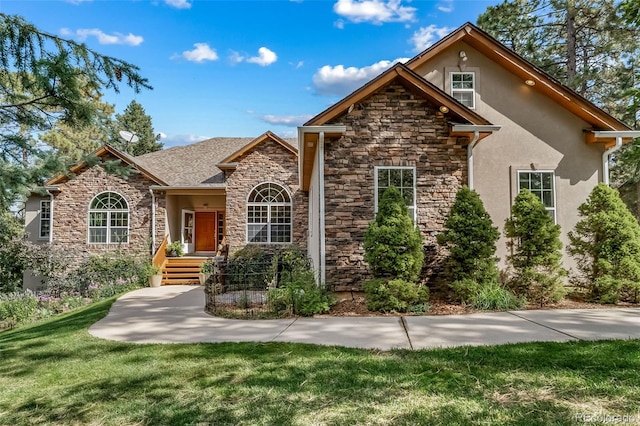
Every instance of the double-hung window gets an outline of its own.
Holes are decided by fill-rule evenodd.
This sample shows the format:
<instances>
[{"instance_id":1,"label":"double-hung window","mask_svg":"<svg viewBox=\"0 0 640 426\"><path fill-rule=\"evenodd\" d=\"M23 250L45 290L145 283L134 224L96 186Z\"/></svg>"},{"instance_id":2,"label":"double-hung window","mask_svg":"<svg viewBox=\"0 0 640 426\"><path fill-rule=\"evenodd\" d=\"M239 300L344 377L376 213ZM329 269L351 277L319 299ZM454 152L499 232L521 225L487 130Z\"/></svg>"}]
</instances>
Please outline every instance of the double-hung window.
<instances>
[{"instance_id":1,"label":"double-hung window","mask_svg":"<svg viewBox=\"0 0 640 426\"><path fill-rule=\"evenodd\" d=\"M451 92L451 96L470 109L475 109L475 72L450 72Z\"/></svg>"},{"instance_id":2,"label":"double-hung window","mask_svg":"<svg viewBox=\"0 0 640 426\"><path fill-rule=\"evenodd\" d=\"M535 195L541 200L549 214L554 220L556 223L556 202L554 171L517 171L518 187L518 193L523 189L527 189Z\"/></svg>"},{"instance_id":3,"label":"double-hung window","mask_svg":"<svg viewBox=\"0 0 640 426\"><path fill-rule=\"evenodd\" d=\"M247 242L267 244L276 243L292 243L292 206L291 197L288 191L282 186L275 183L267 182L255 187L250 193L247 202Z\"/></svg>"},{"instance_id":4,"label":"double-hung window","mask_svg":"<svg viewBox=\"0 0 640 426\"><path fill-rule=\"evenodd\" d=\"M88 242L92 243L113 244L129 242L129 211L127 202L121 195L111 192L105 192L97 195L91 202L89 207L88 230Z\"/></svg>"},{"instance_id":5,"label":"double-hung window","mask_svg":"<svg viewBox=\"0 0 640 426\"><path fill-rule=\"evenodd\" d=\"M375 211L377 214L379 202L382 198L383 193L388 187L393 186L399 190L404 199L409 210L409 214L416 223L417 219L416 196L416 178L415 167L408 167L390 166L392 167L377 166L375 169Z\"/></svg>"},{"instance_id":6,"label":"double-hung window","mask_svg":"<svg viewBox=\"0 0 640 426\"><path fill-rule=\"evenodd\" d=\"M51 229L51 202L48 200L41 200L40 203L39 231L39 239L48 239L50 235Z\"/></svg>"}]
</instances>

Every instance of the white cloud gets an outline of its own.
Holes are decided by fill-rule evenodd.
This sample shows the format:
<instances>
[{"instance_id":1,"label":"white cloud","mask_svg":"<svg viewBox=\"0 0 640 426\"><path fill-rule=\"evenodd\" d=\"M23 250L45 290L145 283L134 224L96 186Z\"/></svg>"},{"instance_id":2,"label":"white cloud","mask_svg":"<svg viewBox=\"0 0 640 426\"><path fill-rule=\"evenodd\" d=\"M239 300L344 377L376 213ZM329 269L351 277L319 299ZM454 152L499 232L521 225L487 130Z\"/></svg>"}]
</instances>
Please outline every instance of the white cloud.
<instances>
[{"instance_id":1,"label":"white cloud","mask_svg":"<svg viewBox=\"0 0 640 426\"><path fill-rule=\"evenodd\" d=\"M338 0L333 7L335 13L353 22L357 23L368 22L379 25L386 22L400 22L415 21L416 8L401 5L401 0Z\"/></svg>"},{"instance_id":2,"label":"white cloud","mask_svg":"<svg viewBox=\"0 0 640 426\"><path fill-rule=\"evenodd\" d=\"M101 30L96 28L88 29L77 29L75 32L67 28L62 28L59 33L64 36L73 36L79 40L84 41L89 37L95 37L99 43L104 45L115 44L137 46L141 44L144 40L142 36L138 36L131 33L126 35L117 32L112 35L106 34Z\"/></svg>"},{"instance_id":3,"label":"white cloud","mask_svg":"<svg viewBox=\"0 0 640 426\"><path fill-rule=\"evenodd\" d=\"M289 65L293 66L296 69L298 69L304 66L304 62L302 61L298 61L297 63L293 62L289 62Z\"/></svg>"},{"instance_id":4,"label":"white cloud","mask_svg":"<svg viewBox=\"0 0 640 426\"><path fill-rule=\"evenodd\" d=\"M427 27L423 27L415 32L410 40L410 42L414 44L414 51L421 51L431 46L437 41L443 37L449 34L453 29L448 27L438 27L432 24Z\"/></svg>"},{"instance_id":5,"label":"white cloud","mask_svg":"<svg viewBox=\"0 0 640 426\"><path fill-rule=\"evenodd\" d=\"M206 61L214 61L218 59L217 52L213 49L206 43L195 43L193 50L184 51L181 55L175 56L172 58L181 57L192 62L196 62L200 63Z\"/></svg>"},{"instance_id":6,"label":"white cloud","mask_svg":"<svg viewBox=\"0 0 640 426\"><path fill-rule=\"evenodd\" d=\"M170 6L173 7L180 9L187 9L191 8L192 5L189 0L165 0L165 3Z\"/></svg>"},{"instance_id":7,"label":"white cloud","mask_svg":"<svg viewBox=\"0 0 640 426\"><path fill-rule=\"evenodd\" d=\"M182 146L187 145L201 141L210 138L206 136L190 135L168 135L160 131L161 140L165 148L176 146Z\"/></svg>"},{"instance_id":8,"label":"white cloud","mask_svg":"<svg viewBox=\"0 0 640 426\"><path fill-rule=\"evenodd\" d=\"M454 9L453 0L442 0L441 2L437 4L437 9L442 12L447 13L451 13Z\"/></svg>"},{"instance_id":9,"label":"white cloud","mask_svg":"<svg viewBox=\"0 0 640 426\"><path fill-rule=\"evenodd\" d=\"M233 64L241 63L246 58L239 53L235 51L231 51L231 53L229 57L229 61Z\"/></svg>"},{"instance_id":10,"label":"white cloud","mask_svg":"<svg viewBox=\"0 0 640 426\"><path fill-rule=\"evenodd\" d=\"M334 22L334 27L338 28L339 29L344 29L344 24L345 26L344 20L340 19L339 19Z\"/></svg>"},{"instance_id":11,"label":"white cloud","mask_svg":"<svg viewBox=\"0 0 640 426\"><path fill-rule=\"evenodd\" d=\"M65 0L65 2L77 5L85 2L90 2L94 0Z\"/></svg>"},{"instance_id":12,"label":"white cloud","mask_svg":"<svg viewBox=\"0 0 640 426\"><path fill-rule=\"evenodd\" d=\"M247 58L245 62L253 63L257 64L261 66L267 66L277 61L277 54L266 47L260 47L258 51L258 56Z\"/></svg>"},{"instance_id":13,"label":"white cloud","mask_svg":"<svg viewBox=\"0 0 640 426\"><path fill-rule=\"evenodd\" d=\"M343 96L353 91L389 68L394 64L398 62L406 62L410 58L399 58L392 61L384 60L378 62L371 65L360 68L354 67L345 67L341 65L334 66L326 65L319 69L314 75L312 79L313 85L317 94L328 96L334 95Z\"/></svg>"},{"instance_id":14,"label":"white cloud","mask_svg":"<svg viewBox=\"0 0 640 426\"><path fill-rule=\"evenodd\" d=\"M310 115L286 115L282 116L272 115L265 115L260 118L264 121L270 124L278 125L282 125L290 127L295 127L300 126L306 122L314 116Z\"/></svg>"}]
</instances>

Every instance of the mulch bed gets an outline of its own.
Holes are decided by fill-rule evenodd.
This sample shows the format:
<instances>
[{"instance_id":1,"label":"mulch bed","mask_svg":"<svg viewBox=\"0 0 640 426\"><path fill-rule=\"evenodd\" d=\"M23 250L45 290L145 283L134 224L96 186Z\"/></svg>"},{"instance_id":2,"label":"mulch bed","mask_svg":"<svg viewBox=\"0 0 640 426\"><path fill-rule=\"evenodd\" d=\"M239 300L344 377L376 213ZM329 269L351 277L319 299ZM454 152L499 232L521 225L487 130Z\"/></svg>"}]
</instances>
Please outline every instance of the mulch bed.
<instances>
[{"instance_id":1,"label":"mulch bed","mask_svg":"<svg viewBox=\"0 0 640 426\"><path fill-rule=\"evenodd\" d=\"M332 306L330 311L326 314L317 316L322 317L334 316L343 317L382 316L389 316L412 315L409 313L382 313L369 311L366 307L364 295L362 292L342 292L334 294L338 302ZM575 309L592 309L638 307L636 304L624 303L619 303L615 305L607 304L601 304L586 302L578 296L567 296L565 299L558 303L545 306L541 308L539 305L532 304L523 308L524 310ZM436 295L429 300L430 310L423 315L455 315L475 313L479 311L463 305L450 302Z\"/></svg>"}]
</instances>

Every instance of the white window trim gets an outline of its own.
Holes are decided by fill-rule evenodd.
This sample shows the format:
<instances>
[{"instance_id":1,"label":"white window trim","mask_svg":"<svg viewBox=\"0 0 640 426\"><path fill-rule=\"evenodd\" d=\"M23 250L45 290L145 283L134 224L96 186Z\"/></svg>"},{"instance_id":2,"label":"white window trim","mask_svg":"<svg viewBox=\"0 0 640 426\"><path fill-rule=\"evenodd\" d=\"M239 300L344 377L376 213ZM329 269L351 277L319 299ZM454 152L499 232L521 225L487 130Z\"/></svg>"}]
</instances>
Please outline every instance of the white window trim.
<instances>
[{"instance_id":1,"label":"white window trim","mask_svg":"<svg viewBox=\"0 0 640 426\"><path fill-rule=\"evenodd\" d=\"M40 200L39 228L38 233L38 240L49 240L52 231L52 227L53 223L52 224L51 200ZM44 224L42 212L45 210L44 205L48 204L49 217L45 220L47 221L49 226L49 232L47 235L43 235L43 222Z\"/></svg>"},{"instance_id":2,"label":"white window trim","mask_svg":"<svg viewBox=\"0 0 640 426\"><path fill-rule=\"evenodd\" d=\"M476 72L472 71L451 71L449 74L450 93L455 99L454 92L470 92L473 94L472 99L473 106L466 106L470 109L476 109L476 91L477 83ZM454 89L453 84L454 84L453 77L455 75L464 75L466 74L471 74L473 79L473 88L469 89L460 88Z\"/></svg>"},{"instance_id":3,"label":"white window trim","mask_svg":"<svg viewBox=\"0 0 640 426\"><path fill-rule=\"evenodd\" d=\"M413 206L406 206L413 209L413 217L414 223L417 223L417 187L416 183L417 181L416 170L416 166L374 166L374 214L377 214L378 210L378 194L379 190L378 179L379 170L399 169L406 170L413 170Z\"/></svg>"},{"instance_id":4,"label":"white window trim","mask_svg":"<svg viewBox=\"0 0 640 426\"><path fill-rule=\"evenodd\" d=\"M555 170L549 169L532 170L530 169L517 169L516 172L516 183L517 193L521 192L520 183L520 173L551 173L552 177L551 181L552 185L553 199L554 207L549 207L545 206L545 210L553 212L553 217L555 225L558 223L557 202L557 191Z\"/></svg>"},{"instance_id":5,"label":"white window trim","mask_svg":"<svg viewBox=\"0 0 640 426\"><path fill-rule=\"evenodd\" d=\"M293 240L293 234L294 228L293 224L294 220L294 208L292 195L289 189L283 184L272 181L264 181L254 186L248 193L245 202L246 206L245 215L245 220L246 224L245 231L245 238L246 244L267 245L281 245L292 244ZM288 242L271 242L271 216L272 206L289 206L291 210L291 220L288 224L290 227L290 237ZM263 203L249 202L249 198L256 188L264 184L271 184L276 185L284 189L289 198L290 202L288 203ZM267 215L267 223L249 223L248 219L250 206L264 206L268 206ZM249 225L267 225L267 241L263 242L254 242L249 240Z\"/></svg>"},{"instance_id":6,"label":"white window trim","mask_svg":"<svg viewBox=\"0 0 640 426\"><path fill-rule=\"evenodd\" d=\"M129 244L130 240L130 225L131 217L128 199L121 194L115 191L104 191L91 198L87 215L87 244L104 245ZM107 242L94 242L90 241L90 228L104 228L102 227L95 227L90 226L90 217L92 212L107 212L107 224L106 228L107 232ZM110 232L111 228L110 221L112 212L126 212L127 214L126 241L110 242ZM113 193L119 195L123 199L127 206L127 209L102 210L100 209L91 209L91 205L96 198L105 193ZM116 228L122 228L121 226Z\"/></svg>"}]
</instances>

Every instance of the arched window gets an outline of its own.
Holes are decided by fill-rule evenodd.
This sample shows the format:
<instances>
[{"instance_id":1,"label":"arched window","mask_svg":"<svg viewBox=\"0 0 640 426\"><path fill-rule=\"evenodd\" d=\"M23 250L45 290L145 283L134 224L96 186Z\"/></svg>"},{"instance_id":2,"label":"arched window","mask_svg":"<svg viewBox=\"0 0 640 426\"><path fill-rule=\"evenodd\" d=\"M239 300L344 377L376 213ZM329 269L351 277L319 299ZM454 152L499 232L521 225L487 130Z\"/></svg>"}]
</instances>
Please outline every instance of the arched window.
<instances>
[{"instance_id":1,"label":"arched window","mask_svg":"<svg viewBox=\"0 0 640 426\"><path fill-rule=\"evenodd\" d=\"M124 197L116 193L110 192L105 192L97 195L91 202L89 207L88 230L88 243L116 244L121 243L128 243L129 211L128 205Z\"/></svg>"},{"instance_id":2,"label":"arched window","mask_svg":"<svg viewBox=\"0 0 640 426\"><path fill-rule=\"evenodd\" d=\"M247 242L252 243L291 243L292 239L292 208L291 197L288 191L282 186L275 183L268 182L257 185L250 193L247 202Z\"/></svg>"}]
</instances>

